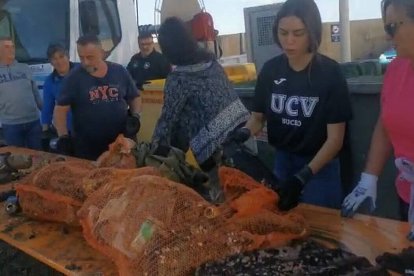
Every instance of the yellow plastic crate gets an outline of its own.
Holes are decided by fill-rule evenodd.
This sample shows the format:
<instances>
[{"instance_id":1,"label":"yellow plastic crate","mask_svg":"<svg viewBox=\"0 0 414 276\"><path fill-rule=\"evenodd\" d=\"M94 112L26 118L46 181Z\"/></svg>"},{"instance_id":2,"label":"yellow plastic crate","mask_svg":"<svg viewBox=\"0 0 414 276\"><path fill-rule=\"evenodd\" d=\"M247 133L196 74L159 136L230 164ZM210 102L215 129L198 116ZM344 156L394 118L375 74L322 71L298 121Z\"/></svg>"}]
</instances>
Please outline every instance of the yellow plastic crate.
<instances>
[{"instance_id":1,"label":"yellow plastic crate","mask_svg":"<svg viewBox=\"0 0 414 276\"><path fill-rule=\"evenodd\" d=\"M251 81L256 80L257 76L256 73L256 69L254 63L244 63L242 64L238 64L224 65L223 68L231 82L235 83L239 83Z\"/></svg>"}]
</instances>

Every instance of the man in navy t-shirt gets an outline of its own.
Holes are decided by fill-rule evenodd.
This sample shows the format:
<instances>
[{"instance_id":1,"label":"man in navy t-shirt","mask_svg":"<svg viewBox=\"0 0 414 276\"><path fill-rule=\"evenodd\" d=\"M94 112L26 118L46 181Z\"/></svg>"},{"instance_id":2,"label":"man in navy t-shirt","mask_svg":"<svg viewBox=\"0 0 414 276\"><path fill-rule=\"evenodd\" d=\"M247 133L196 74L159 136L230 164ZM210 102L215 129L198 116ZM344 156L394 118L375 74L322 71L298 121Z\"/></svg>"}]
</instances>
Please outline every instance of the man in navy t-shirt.
<instances>
[{"instance_id":1,"label":"man in navy t-shirt","mask_svg":"<svg viewBox=\"0 0 414 276\"><path fill-rule=\"evenodd\" d=\"M125 68L118 64L104 61L104 52L98 38L94 36L83 36L78 39L77 48L82 66L73 70L62 83L62 90L55 109L55 117L56 127L59 137L57 145L58 151L67 154L73 154L77 157L94 160L107 149L109 144L114 141L118 134L123 133L131 137L131 127L134 136L138 132L140 124L139 115L141 108L141 101L138 90ZM66 115L70 108L72 110L73 120L73 135L69 138L66 122ZM128 117L128 107L130 112Z\"/></svg>"}]
</instances>

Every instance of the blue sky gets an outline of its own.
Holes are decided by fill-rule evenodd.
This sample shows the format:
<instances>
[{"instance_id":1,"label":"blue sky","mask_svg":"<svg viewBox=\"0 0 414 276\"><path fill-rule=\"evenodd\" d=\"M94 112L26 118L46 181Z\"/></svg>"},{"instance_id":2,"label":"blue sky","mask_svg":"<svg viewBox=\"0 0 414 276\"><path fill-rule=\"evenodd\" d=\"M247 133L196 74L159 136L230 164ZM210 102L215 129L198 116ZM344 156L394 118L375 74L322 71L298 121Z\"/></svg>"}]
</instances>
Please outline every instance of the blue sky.
<instances>
[{"instance_id":1,"label":"blue sky","mask_svg":"<svg viewBox=\"0 0 414 276\"><path fill-rule=\"evenodd\" d=\"M244 32L244 19L243 8L248 7L281 2L277 0L204 0L207 11L211 13L213 17L215 25L215 28L219 30L220 34L227 34ZM349 0L350 8L350 16L351 20L355 20L373 18L380 18L381 14L380 5L381 0ZM323 22L334 22L339 20L339 7L338 0L315 0L320 10ZM154 12L155 0L139 0L139 24L154 24Z\"/></svg>"}]
</instances>

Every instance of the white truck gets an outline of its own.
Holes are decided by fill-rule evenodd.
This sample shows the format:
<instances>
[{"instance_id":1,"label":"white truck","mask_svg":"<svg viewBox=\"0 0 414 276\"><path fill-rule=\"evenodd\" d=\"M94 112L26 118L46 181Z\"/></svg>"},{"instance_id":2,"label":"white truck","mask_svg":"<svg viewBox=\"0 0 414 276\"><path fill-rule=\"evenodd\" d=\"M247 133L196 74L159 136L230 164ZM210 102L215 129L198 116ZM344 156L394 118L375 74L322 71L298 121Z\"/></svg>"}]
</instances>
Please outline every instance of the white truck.
<instances>
[{"instance_id":1,"label":"white truck","mask_svg":"<svg viewBox=\"0 0 414 276\"><path fill-rule=\"evenodd\" d=\"M102 42L105 51L107 55L107 60L126 65L132 55L138 51L137 38L138 33L137 14L137 0L0 0L0 36L9 36L14 39L16 47L16 59L21 62L29 64L33 71L35 79L41 90L45 78L52 70L46 55L47 46L51 43L60 43L69 50L70 61L79 61L75 43L78 37L85 34L93 34L98 36Z\"/></svg>"}]
</instances>

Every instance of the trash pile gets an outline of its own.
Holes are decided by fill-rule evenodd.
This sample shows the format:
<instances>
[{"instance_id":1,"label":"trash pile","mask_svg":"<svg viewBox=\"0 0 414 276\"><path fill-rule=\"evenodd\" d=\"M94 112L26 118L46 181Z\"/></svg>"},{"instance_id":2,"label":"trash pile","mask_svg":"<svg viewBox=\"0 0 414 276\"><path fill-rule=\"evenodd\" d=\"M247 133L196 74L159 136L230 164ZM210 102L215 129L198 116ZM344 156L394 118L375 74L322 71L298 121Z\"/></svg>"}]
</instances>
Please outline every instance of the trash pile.
<instances>
[{"instance_id":1,"label":"trash pile","mask_svg":"<svg viewBox=\"0 0 414 276\"><path fill-rule=\"evenodd\" d=\"M372 266L366 258L358 257L353 254L340 249L330 249L312 241L306 241L287 247L281 247L273 249L259 250L238 254L228 257L219 261L205 263L196 270L195 276L240 276L263 275L331 275L339 276L354 275L366 276L371 275L379 276L386 275L390 275L385 269L379 266Z\"/></svg>"},{"instance_id":2,"label":"trash pile","mask_svg":"<svg viewBox=\"0 0 414 276\"><path fill-rule=\"evenodd\" d=\"M385 253L381 255L376 258L376 262L383 267L389 270L405 275L414 275L414 247L411 246L402 250L401 252L396 254L390 253Z\"/></svg>"},{"instance_id":3,"label":"trash pile","mask_svg":"<svg viewBox=\"0 0 414 276\"><path fill-rule=\"evenodd\" d=\"M4 184L18 179L24 175L21 170L29 169L32 165L32 161L31 157L24 155L16 155L9 152L0 153L0 184Z\"/></svg>"},{"instance_id":4,"label":"trash pile","mask_svg":"<svg viewBox=\"0 0 414 276\"><path fill-rule=\"evenodd\" d=\"M34 219L58 222L82 227L84 237L88 244L113 260L121 276L130 275L243 275L389 275L382 268L372 267L366 259L338 249L328 249L307 240L309 231L304 217L294 210L283 212L277 210L278 194L239 170L227 167L219 167L219 178L225 201L219 204L211 204L200 193L204 177L203 173L185 163L185 157L182 152L174 151L163 157L153 156L145 144L135 145L121 135L96 162L82 160L53 162L38 169L16 186L19 203L24 214Z\"/></svg>"},{"instance_id":5,"label":"trash pile","mask_svg":"<svg viewBox=\"0 0 414 276\"><path fill-rule=\"evenodd\" d=\"M220 182L224 191L225 201L217 206L207 201L194 189L198 182L203 180L203 173L179 161L186 157L182 154L174 151L168 157L157 157L145 152L141 161L130 157L137 156L133 151L146 151L145 146L133 147L123 137L119 137L105 154L95 162L81 160L53 162L42 167L16 186L20 206L24 214L34 219L58 222L82 227L85 239L90 245L115 261L121 275L190 275L205 262L218 260L234 254L258 249L271 248L289 244L293 240L302 239L308 236L307 226L303 217L294 211L283 213L277 210L278 194L242 172L233 168L221 167L219 171Z\"/></svg>"},{"instance_id":6,"label":"trash pile","mask_svg":"<svg viewBox=\"0 0 414 276\"><path fill-rule=\"evenodd\" d=\"M76 214L88 196L89 196L103 185L112 181L120 183L130 178L144 174L152 174L159 175L158 171L151 167L147 167L135 169L125 170L113 168L95 168L90 161L63 161L50 164L42 168L24 183L15 186L19 200L19 204L24 214L35 219L56 222L60 222L75 226L80 224Z\"/></svg>"},{"instance_id":7,"label":"trash pile","mask_svg":"<svg viewBox=\"0 0 414 276\"><path fill-rule=\"evenodd\" d=\"M308 233L304 217L294 212L283 214L276 209L277 194L235 169L223 167L220 170L220 178L225 185L225 202L217 206L211 204L190 188L159 176L143 175L121 183L109 183L100 188L87 199L78 213L83 229L84 236L89 244L115 261L121 275L191 275L199 265L210 260L218 260L227 256L260 248L276 247L286 245L293 240L305 238ZM229 183L229 175L242 180L238 183Z\"/></svg>"}]
</instances>

